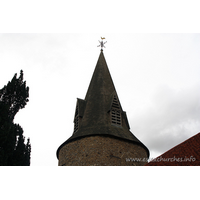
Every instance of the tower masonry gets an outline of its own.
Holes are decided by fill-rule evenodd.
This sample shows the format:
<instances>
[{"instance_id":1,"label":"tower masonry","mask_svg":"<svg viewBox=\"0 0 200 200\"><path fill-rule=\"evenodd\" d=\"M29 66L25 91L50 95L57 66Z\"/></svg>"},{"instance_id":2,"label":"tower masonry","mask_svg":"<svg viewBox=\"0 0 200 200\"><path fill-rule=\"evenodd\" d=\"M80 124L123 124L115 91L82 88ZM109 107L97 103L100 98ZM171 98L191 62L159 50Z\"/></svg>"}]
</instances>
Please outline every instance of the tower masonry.
<instances>
[{"instance_id":1,"label":"tower masonry","mask_svg":"<svg viewBox=\"0 0 200 200\"><path fill-rule=\"evenodd\" d=\"M126 113L122 108L114 85L102 50L101 50L95 69L84 100L78 98L77 100L74 118L74 131L71 137L60 146L57 151L58 165L61 166L95 166L93 165L102 166L127 166L125 165L141 166L146 164L149 157L149 151L145 145L131 133ZM141 161L133 161L133 158L141 159Z\"/></svg>"}]
</instances>

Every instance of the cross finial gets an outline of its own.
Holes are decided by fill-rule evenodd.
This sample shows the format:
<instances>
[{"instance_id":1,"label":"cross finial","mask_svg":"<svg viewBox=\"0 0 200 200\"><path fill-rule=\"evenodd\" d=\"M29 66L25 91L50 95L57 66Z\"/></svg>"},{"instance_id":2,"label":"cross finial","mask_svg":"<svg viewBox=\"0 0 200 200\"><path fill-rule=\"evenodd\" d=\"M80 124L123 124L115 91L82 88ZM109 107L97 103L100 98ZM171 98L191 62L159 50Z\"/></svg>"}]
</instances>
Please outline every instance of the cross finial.
<instances>
[{"instance_id":1,"label":"cross finial","mask_svg":"<svg viewBox=\"0 0 200 200\"><path fill-rule=\"evenodd\" d=\"M101 44L96 47L100 47L101 45L101 51L103 51L103 46L105 48L104 44L108 41L104 42L102 41L106 38L105 37L101 37L101 41L98 42Z\"/></svg>"}]
</instances>

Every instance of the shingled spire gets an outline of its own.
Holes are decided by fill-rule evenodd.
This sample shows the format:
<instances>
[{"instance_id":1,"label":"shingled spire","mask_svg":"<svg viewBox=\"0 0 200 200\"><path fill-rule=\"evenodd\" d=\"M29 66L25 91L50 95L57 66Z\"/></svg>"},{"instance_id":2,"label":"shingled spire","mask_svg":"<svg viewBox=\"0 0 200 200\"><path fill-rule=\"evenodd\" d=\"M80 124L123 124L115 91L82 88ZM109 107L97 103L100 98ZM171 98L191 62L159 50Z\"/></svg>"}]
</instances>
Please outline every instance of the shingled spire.
<instances>
[{"instance_id":1,"label":"shingled spire","mask_svg":"<svg viewBox=\"0 0 200 200\"><path fill-rule=\"evenodd\" d=\"M101 50L95 69L84 100L77 99L77 101L74 119L74 130L73 135L58 148L57 155L58 156L60 149L65 145L75 140L80 139L84 137L95 136L110 136L118 139L127 141L131 142L140 146L145 150L147 155L149 156L149 152L146 146L139 141L130 131L130 129L126 114L123 110L109 71L102 49Z\"/></svg>"}]
</instances>

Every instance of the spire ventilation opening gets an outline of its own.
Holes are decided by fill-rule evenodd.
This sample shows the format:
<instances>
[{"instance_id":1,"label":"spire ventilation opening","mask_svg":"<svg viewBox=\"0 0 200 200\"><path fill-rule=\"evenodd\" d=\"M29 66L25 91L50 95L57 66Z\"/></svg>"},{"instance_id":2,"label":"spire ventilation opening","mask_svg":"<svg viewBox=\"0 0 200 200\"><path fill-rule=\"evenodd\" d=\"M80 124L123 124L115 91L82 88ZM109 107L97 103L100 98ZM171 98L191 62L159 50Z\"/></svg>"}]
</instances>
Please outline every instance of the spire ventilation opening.
<instances>
[{"instance_id":1,"label":"spire ventilation opening","mask_svg":"<svg viewBox=\"0 0 200 200\"><path fill-rule=\"evenodd\" d=\"M78 131L79 125L79 109L78 104L77 102L76 108L74 122L74 133Z\"/></svg>"},{"instance_id":2,"label":"spire ventilation opening","mask_svg":"<svg viewBox=\"0 0 200 200\"><path fill-rule=\"evenodd\" d=\"M121 125L121 111L119 102L116 96L114 96L111 109L111 123L117 125Z\"/></svg>"}]
</instances>

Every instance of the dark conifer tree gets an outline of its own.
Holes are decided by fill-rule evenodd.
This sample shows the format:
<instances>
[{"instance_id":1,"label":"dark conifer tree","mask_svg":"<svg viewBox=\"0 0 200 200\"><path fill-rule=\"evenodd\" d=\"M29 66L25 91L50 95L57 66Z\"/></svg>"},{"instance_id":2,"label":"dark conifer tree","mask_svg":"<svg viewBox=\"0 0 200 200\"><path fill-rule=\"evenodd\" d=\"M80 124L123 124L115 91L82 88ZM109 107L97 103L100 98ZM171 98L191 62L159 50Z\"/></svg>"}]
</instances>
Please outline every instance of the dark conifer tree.
<instances>
[{"instance_id":1,"label":"dark conifer tree","mask_svg":"<svg viewBox=\"0 0 200 200\"><path fill-rule=\"evenodd\" d=\"M0 165L9 166L26 166L30 165L30 155L31 151L30 138L25 145L25 139L23 135L23 131L22 127L18 124L14 124L14 118L16 114L20 109L24 108L28 101L29 93L29 89L26 85L26 81L23 81L23 72L21 69L19 78L17 78L17 74L15 74L12 80L5 86L0 90Z\"/></svg>"}]
</instances>

